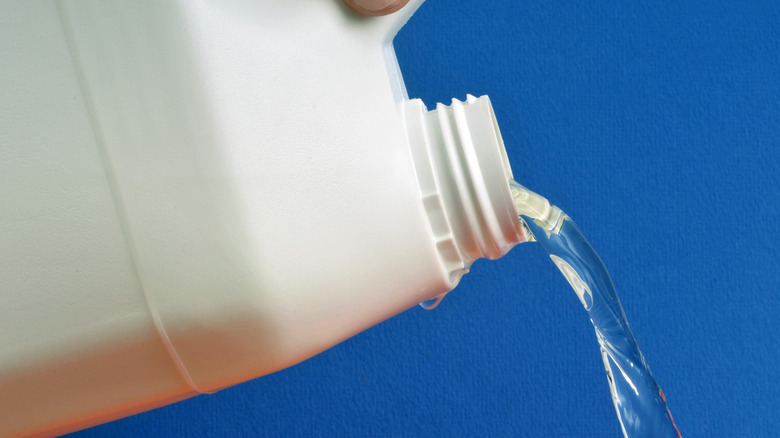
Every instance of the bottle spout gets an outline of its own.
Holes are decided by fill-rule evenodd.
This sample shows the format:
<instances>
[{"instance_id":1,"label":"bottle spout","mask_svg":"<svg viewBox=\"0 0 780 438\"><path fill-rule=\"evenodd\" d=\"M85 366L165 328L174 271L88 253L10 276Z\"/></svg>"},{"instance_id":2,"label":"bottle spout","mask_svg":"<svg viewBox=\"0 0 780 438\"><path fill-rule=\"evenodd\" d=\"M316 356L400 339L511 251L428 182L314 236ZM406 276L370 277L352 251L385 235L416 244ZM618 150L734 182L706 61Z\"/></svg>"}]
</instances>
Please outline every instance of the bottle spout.
<instances>
[{"instance_id":1,"label":"bottle spout","mask_svg":"<svg viewBox=\"0 0 780 438\"><path fill-rule=\"evenodd\" d=\"M404 102L403 108L406 129L423 205L430 223L432 237L441 262L442 270L451 288L455 287L461 276L467 272L474 261L479 258L496 259L506 254L514 245L529 240L514 205L509 182L513 179L503 142L488 96L476 97L469 95L465 101L453 100L450 105L438 104L434 110L428 110L419 99Z\"/></svg>"}]
</instances>

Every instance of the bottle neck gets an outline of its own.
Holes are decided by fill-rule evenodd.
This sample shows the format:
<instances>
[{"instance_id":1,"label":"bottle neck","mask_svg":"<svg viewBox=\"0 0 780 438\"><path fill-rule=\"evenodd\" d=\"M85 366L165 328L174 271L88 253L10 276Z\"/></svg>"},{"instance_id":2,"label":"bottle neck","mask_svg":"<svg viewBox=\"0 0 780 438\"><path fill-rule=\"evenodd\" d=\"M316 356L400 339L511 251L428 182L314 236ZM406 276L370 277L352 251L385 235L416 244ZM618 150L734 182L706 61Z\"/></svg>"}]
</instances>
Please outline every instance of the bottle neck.
<instances>
[{"instance_id":1,"label":"bottle neck","mask_svg":"<svg viewBox=\"0 0 780 438\"><path fill-rule=\"evenodd\" d=\"M488 96L476 97L469 95L464 103L453 98L451 106L440 104L430 112L419 99L406 102L404 108L406 125L422 199L430 222L443 267L454 285L476 259L483 257L495 259L504 255L515 245L526 240L514 205L509 183L513 179L502 138Z\"/></svg>"}]
</instances>

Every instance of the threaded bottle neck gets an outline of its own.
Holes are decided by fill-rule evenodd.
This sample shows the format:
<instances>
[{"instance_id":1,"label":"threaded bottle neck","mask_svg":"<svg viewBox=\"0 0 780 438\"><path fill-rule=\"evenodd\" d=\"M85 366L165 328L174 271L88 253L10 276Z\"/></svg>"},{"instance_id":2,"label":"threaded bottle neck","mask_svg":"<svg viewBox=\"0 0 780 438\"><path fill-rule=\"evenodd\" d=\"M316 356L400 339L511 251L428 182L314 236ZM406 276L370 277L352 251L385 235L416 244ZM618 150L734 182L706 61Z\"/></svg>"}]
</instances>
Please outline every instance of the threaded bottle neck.
<instances>
[{"instance_id":1,"label":"threaded bottle neck","mask_svg":"<svg viewBox=\"0 0 780 438\"><path fill-rule=\"evenodd\" d=\"M509 185L512 175L499 129L488 96L478 98L469 95L465 102L453 99L451 106L438 104L435 110L428 111L419 99L405 103L405 115L407 130L423 201L436 241L443 267L450 277L462 275L476 259L483 257L494 259L504 255L515 245L526 240L515 209Z\"/></svg>"}]
</instances>

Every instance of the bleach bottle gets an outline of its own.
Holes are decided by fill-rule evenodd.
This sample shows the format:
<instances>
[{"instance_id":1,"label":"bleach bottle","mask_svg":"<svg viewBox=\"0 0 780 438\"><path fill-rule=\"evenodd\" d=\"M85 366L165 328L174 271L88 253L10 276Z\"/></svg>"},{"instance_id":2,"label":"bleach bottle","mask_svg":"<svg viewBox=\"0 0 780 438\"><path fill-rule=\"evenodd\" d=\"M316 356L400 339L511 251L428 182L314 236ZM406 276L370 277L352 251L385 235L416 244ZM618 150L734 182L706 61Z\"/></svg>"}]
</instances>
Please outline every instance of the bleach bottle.
<instances>
[{"instance_id":1,"label":"bleach bottle","mask_svg":"<svg viewBox=\"0 0 780 438\"><path fill-rule=\"evenodd\" d=\"M393 50L391 40L421 1L415 1L386 17L359 18L336 0L61 0L31 0L0 5L0 285L0 436L49 436L66 433L243 382L298 363L420 302L438 299L454 288L476 258L498 258L525 238L508 183L512 175L489 99L472 97L428 110L421 101L408 99Z\"/></svg>"}]
</instances>

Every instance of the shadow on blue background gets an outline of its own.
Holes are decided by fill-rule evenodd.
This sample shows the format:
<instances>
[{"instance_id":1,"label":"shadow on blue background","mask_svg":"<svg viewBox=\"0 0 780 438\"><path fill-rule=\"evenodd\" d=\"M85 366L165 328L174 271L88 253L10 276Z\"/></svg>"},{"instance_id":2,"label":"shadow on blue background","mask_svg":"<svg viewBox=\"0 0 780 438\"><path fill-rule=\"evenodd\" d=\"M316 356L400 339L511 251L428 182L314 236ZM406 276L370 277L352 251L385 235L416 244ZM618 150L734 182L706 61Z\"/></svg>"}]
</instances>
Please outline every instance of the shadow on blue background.
<instances>
[{"instance_id":1,"label":"shadow on blue background","mask_svg":"<svg viewBox=\"0 0 780 438\"><path fill-rule=\"evenodd\" d=\"M632 326L684 436L775 436L780 428L780 391L777 384L780 311L780 270L777 266L780 214L780 2L642 2L593 1L578 5L536 1L501 2L428 0L395 41L410 97L421 97L429 106L468 94L490 94L517 180L559 205L578 223L609 268ZM524 243L498 262L480 261L435 311L414 308L302 364L246 384L77 433L71 438L187 436L219 437L374 436L549 436L616 437L620 434L593 331L577 299L538 246Z\"/></svg>"}]
</instances>

